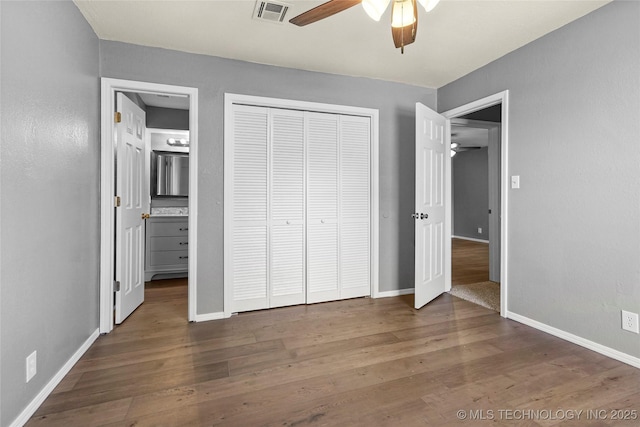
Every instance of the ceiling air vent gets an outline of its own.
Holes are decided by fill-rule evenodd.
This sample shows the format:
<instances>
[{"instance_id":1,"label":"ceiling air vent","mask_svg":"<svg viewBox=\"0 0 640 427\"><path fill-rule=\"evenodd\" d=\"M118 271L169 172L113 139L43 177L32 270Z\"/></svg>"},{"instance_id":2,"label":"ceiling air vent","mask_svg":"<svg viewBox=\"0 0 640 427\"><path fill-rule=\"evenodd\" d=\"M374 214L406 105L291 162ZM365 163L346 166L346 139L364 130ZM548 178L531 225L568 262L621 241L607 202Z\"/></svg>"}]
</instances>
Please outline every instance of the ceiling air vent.
<instances>
[{"instance_id":1,"label":"ceiling air vent","mask_svg":"<svg viewBox=\"0 0 640 427\"><path fill-rule=\"evenodd\" d=\"M269 1L264 1L258 0L256 3L256 7L254 13L254 19L267 21L277 23L283 23L287 12L290 6L284 3Z\"/></svg>"}]
</instances>

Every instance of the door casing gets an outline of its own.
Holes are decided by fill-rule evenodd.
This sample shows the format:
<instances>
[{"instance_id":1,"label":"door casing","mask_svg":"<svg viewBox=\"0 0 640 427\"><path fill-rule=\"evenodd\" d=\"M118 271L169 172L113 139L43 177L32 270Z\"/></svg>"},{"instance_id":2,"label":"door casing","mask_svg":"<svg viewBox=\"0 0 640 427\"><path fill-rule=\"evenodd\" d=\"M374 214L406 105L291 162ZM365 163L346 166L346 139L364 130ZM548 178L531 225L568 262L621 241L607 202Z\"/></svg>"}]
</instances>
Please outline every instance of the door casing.
<instances>
[{"instance_id":1,"label":"door casing","mask_svg":"<svg viewBox=\"0 0 640 427\"><path fill-rule=\"evenodd\" d=\"M509 110L508 106L509 100L509 91L506 90L495 94L488 96L442 113L446 118L450 119L457 118L476 111L496 105L501 104L501 117L500 140L501 144L500 161L500 188L501 200L500 251L500 315L507 318L508 308L508 200L509 191L508 138L508 130L509 126L508 117ZM445 187L445 191L451 194L451 174L447 174L445 177L446 182Z\"/></svg>"},{"instance_id":2,"label":"door casing","mask_svg":"<svg viewBox=\"0 0 640 427\"><path fill-rule=\"evenodd\" d=\"M371 118L370 179L370 231L370 262L371 298L378 298L380 294L379 283L379 146L379 110L365 108L294 100L229 93L225 93L225 112L224 141L225 147L231 143L230 131L231 127L231 113L233 104L250 105L269 108L275 108L328 113L364 116ZM229 317L233 314L231 297L232 289L228 273L231 269L230 259L226 253L226 246L230 240L231 226L225 221L224 234L225 255L224 260L224 317ZM233 189L233 180L230 174L231 169L229 156L225 155L224 159L225 165L224 194L226 199ZM224 203L224 218L232 218L233 214L230 207L230 203ZM226 154L229 149L224 149Z\"/></svg>"},{"instance_id":3,"label":"door casing","mask_svg":"<svg viewBox=\"0 0 640 427\"><path fill-rule=\"evenodd\" d=\"M189 204L189 268L190 274L188 288L188 321L198 321L196 311L197 299L197 214L198 188L197 184L198 158L198 89L196 88L108 78L101 78L101 161L100 184L101 194L100 221L101 225L100 236L100 333L109 333L114 327L113 307L114 303L113 285L114 280L115 230L115 151L114 118L116 92L150 93L189 97L190 164L189 187L190 191Z\"/></svg>"},{"instance_id":4,"label":"door casing","mask_svg":"<svg viewBox=\"0 0 640 427\"><path fill-rule=\"evenodd\" d=\"M500 282L500 258L498 254L500 253L500 232L499 228L500 218L499 191L494 184L499 178L500 172L499 167L500 163L499 159L500 151L500 130L501 124L494 122L456 118L451 120L452 125L473 128L480 128L488 131L488 149L489 197L489 209L496 211L490 213L489 222L489 280ZM453 236L454 222L452 217L452 234Z\"/></svg>"}]
</instances>

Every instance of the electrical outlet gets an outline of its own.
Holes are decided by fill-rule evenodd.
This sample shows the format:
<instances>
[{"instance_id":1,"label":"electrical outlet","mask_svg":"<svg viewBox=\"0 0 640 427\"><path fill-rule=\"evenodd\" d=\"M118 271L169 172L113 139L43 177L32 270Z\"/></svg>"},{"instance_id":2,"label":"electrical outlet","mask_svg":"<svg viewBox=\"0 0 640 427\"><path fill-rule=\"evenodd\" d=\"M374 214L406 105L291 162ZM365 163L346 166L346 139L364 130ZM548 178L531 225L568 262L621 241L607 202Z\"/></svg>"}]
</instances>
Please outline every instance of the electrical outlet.
<instances>
[{"instance_id":1,"label":"electrical outlet","mask_svg":"<svg viewBox=\"0 0 640 427\"><path fill-rule=\"evenodd\" d=\"M37 352L35 351L29 355L26 359L26 382L28 382L36 375L37 371Z\"/></svg>"},{"instance_id":2,"label":"electrical outlet","mask_svg":"<svg viewBox=\"0 0 640 427\"><path fill-rule=\"evenodd\" d=\"M622 310L622 329L625 330L636 333L636 334L640 333L639 324L639 318L637 313L629 312Z\"/></svg>"},{"instance_id":3,"label":"electrical outlet","mask_svg":"<svg viewBox=\"0 0 640 427\"><path fill-rule=\"evenodd\" d=\"M478 227L478 234L482 234L482 228L480 227Z\"/></svg>"}]
</instances>

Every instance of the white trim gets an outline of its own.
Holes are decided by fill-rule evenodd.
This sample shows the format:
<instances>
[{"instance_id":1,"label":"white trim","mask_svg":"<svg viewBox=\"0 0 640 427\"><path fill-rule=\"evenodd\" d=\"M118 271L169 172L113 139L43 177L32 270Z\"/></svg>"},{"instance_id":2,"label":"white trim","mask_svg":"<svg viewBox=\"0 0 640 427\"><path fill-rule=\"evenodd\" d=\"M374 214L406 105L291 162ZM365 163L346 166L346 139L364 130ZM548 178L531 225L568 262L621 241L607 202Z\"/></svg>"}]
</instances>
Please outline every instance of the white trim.
<instances>
[{"instance_id":1,"label":"white trim","mask_svg":"<svg viewBox=\"0 0 640 427\"><path fill-rule=\"evenodd\" d=\"M444 153L445 163L444 171L445 181L444 195L445 199L445 216L446 224L444 228L444 254L445 292L449 292L452 287L452 241L451 237L453 232L452 178L452 159L449 154L451 150L451 121L448 117L444 116L446 118L445 125L445 149Z\"/></svg>"},{"instance_id":2,"label":"white trim","mask_svg":"<svg viewBox=\"0 0 640 427\"><path fill-rule=\"evenodd\" d=\"M231 316L225 316L225 312L215 312L211 313L201 314L196 314L195 318L192 321L199 322L224 319Z\"/></svg>"},{"instance_id":3,"label":"white trim","mask_svg":"<svg viewBox=\"0 0 640 427\"><path fill-rule=\"evenodd\" d=\"M115 93L119 91L143 93L156 93L181 96L189 96L190 167L189 228L189 259L188 314L189 321L194 321L196 317L197 297L197 254L198 182L197 178L198 162L198 89L194 88L118 79L101 78L101 200L100 215L101 225L100 262L100 333L109 333L114 327L113 311L114 301L113 295L114 245L114 178L115 174L114 165L115 156L113 115L115 103Z\"/></svg>"},{"instance_id":4,"label":"white trim","mask_svg":"<svg viewBox=\"0 0 640 427\"><path fill-rule=\"evenodd\" d=\"M396 290L378 292L377 298L395 297L398 296L413 294L415 293L415 288L411 287L413 288L408 288Z\"/></svg>"},{"instance_id":5,"label":"white trim","mask_svg":"<svg viewBox=\"0 0 640 427\"><path fill-rule=\"evenodd\" d=\"M378 110L372 110L376 113L370 116L371 120L371 160L371 177L370 181L371 189L371 214L370 218L371 230L370 241L371 285L371 298L378 298L380 295L379 282L379 208L380 203L379 196L379 117Z\"/></svg>"},{"instance_id":6,"label":"white trim","mask_svg":"<svg viewBox=\"0 0 640 427\"><path fill-rule=\"evenodd\" d=\"M509 142L508 137L509 119L508 115L509 111L509 90L505 91L489 96L442 113L446 117L452 119L481 109L500 104L502 105L501 112L501 226L501 256L500 281L501 285L500 304L501 302L500 315L507 318L508 308L508 217L509 177L508 150Z\"/></svg>"},{"instance_id":7,"label":"white trim","mask_svg":"<svg viewBox=\"0 0 640 427\"><path fill-rule=\"evenodd\" d=\"M592 341L573 334L548 325L526 317L513 312L507 312L507 318L518 322L575 344L637 368L640 368L640 358L638 358L622 352Z\"/></svg>"},{"instance_id":8,"label":"white trim","mask_svg":"<svg viewBox=\"0 0 640 427\"><path fill-rule=\"evenodd\" d=\"M237 94L225 93L224 98L224 153L229 153L231 107L235 104L318 112L361 116L370 118L371 122L371 203L370 221L371 227L371 269L370 273L371 283L371 297L375 298L379 297L379 158L379 111L374 109L312 102ZM230 160L226 154L224 160L224 241L227 242L230 237L231 227L228 220L232 217L231 206L226 201L232 190L232 181ZM224 317L230 317L232 313L230 307L232 306L230 285L228 282L226 273L230 268L229 260L225 249L224 266Z\"/></svg>"},{"instance_id":9,"label":"white trim","mask_svg":"<svg viewBox=\"0 0 640 427\"><path fill-rule=\"evenodd\" d=\"M480 239L468 237L453 235L452 238L453 238L470 241L489 244L489 240Z\"/></svg>"},{"instance_id":10,"label":"white trim","mask_svg":"<svg viewBox=\"0 0 640 427\"><path fill-rule=\"evenodd\" d=\"M10 425L10 427L20 427L27 423L33 415L55 388L70 371L73 367L99 336L99 330L96 329L61 368L41 390L36 396L18 416Z\"/></svg>"}]
</instances>

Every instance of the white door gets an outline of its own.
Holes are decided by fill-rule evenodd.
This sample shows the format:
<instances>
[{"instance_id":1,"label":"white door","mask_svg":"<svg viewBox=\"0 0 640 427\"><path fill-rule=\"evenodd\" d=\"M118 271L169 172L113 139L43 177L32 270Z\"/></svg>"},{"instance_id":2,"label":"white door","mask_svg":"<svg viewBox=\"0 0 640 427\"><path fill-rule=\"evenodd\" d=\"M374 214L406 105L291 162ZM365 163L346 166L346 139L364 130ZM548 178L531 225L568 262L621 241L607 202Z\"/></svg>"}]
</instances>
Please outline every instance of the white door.
<instances>
[{"instance_id":1,"label":"white door","mask_svg":"<svg viewBox=\"0 0 640 427\"><path fill-rule=\"evenodd\" d=\"M365 296L371 295L370 272L370 169L371 123L369 117L350 116L342 115L340 119L340 213L339 217L340 295L341 299Z\"/></svg>"},{"instance_id":2,"label":"white door","mask_svg":"<svg viewBox=\"0 0 640 427\"><path fill-rule=\"evenodd\" d=\"M269 223L269 307L278 307L305 303L305 179L304 170L305 160L304 127L305 123L304 112L292 110L269 109L270 136Z\"/></svg>"},{"instance_id":3,"label":"white door","mask_svg":"<svg viewBox=\"0 0 640 427\"><path fill-rule=\"evenodd\" d=\"M450 136L448 120L422 104L416 103L416 169L415 220L415 309L420 308L444 292L447 286L445 272L446 259L450 256L450 241L446 227L450 220L447 197L445 197L445 172L449 174L450 156Z\"/></svg>"},{"instance_id":4,"label":"white door","mask_svg":"<svg viewBox=\"0 0 640 427\"><path fill-rule=\"evenodd\" d=\"M230 133L232 143L225 147L225 155L230 161L226 163L225 170L231 178L233 185L228 200L231 214L225 221L232 221L231 234L226 240L227 248L224 255L228 258L228 268L225 272L225 280L230 280L232 312L237 312L269 308L268 273L268 236L268 160L269 152L268 145L269 113L267 108L242 105L233 105Z\"/></svg>"},{"instance_id":5,"label":"white door","mask_svg":"<svg viewBox=\"0 0 640 427\"><path fill-rule=\"evenodd\" d=\"M116 245L115 280L120 283L120 290L115 292L115 301L116 323L120 325L144 300L144 264L145 222L144 217L149 211L149 197L146 167L148 161L145 146L145 112L121 93L117 93L117 111L120 112L121 120L116 126L116 187L117 195L120 199L120 206L116 208Z\"/></svg>"},{"instance_id":6,"label":"white door","mask_svg":"<svg viewBox=\"0 0 640 427\"><path fill-rule=\"evenodd\" d=\"M334 114L309 112L306 117L307 121L307 137L306 141L307 155L307 303L313 303L340 299L339 273L338 208L339 186L339 116Z\"/></svg>"}]
</instances>

